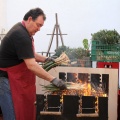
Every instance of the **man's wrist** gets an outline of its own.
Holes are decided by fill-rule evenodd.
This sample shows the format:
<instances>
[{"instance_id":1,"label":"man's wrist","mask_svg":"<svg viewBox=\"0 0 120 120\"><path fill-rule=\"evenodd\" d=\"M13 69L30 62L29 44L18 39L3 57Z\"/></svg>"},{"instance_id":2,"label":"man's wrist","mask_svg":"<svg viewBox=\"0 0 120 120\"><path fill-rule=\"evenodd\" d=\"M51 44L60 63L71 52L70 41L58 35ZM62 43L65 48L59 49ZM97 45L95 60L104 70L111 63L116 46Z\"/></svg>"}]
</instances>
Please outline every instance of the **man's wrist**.
<instances>
[{"instance_id":1,"label":"man's wrist","mask_svg":"<svg viewBox=\"0 0 120 120\"><path fill-rule=\"evenodd\" d=\"M52 83L56 78L57 77L53 77L50 81Z\"/></svg>"},{"instance_id":2,"label":"man's wrist","mask_svg":"<svg viewBox=\"0 0 120 120\"><path fill-rule=\"evenodd\" d=\"M44 61L45 62L47 62L48 58L47 56Z\"/></svg>"},{"instance_id":3,"label":"man's wrist","mask_svg":"<svg viewBox=\"0 0 120 120\"><path fill-rule=\"evenodd\" d=\"M47 57L45 60L45 62L52 62L50 61L54 62L54 59L50 57Z\"/></svg>"}]
</instances>

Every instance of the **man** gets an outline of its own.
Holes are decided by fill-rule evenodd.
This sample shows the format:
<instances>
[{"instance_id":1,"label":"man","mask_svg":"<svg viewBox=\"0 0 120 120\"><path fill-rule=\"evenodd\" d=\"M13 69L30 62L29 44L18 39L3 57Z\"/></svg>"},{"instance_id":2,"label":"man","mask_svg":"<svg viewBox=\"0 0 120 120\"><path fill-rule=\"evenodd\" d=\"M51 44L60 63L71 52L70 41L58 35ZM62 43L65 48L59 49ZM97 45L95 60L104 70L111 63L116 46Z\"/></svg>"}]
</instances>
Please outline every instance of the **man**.
<instances>
[{"instance_id":1,"label":"man","mask_svg":"<svg viewBox=\"0 0 120 120\"><path fill-rule=\"evenodd\" d=\"M44 70L37 62L44 62L51 59L38 54L34 51L34 41L32 36L35 35L36 32L40 30L40 29L43 25L46 18L44 12L39 8L34 8L36 9L32 9L26 13L24 17L22 22L17 24L13 26L3 39L1 43L0 50L0 81L2 81L1 85L0 83L0 88L4 88L2 89L4 93L5 94L1 94L7 97L4 99L11 108L10 108L6 105L5 107L3 100L1 103L2 105L1 107L3 112L4 120L35 120L35 108L34 103L36 99L35 76L36 75L39 77L49 81L61 89L66 89L66 87L63 81L54 77ZM12 116L12 118L8 117L11 116L7 114L7 112L11 112ZM6 92L4 84L7 84L6 87L9 90ZM12 107L12 101L14 101L13 102L14 110ZM6 110L7 106L10 110ZM15 113L15 119L14 116L14 111ZM12 96L12 100L11 99L11 94ZM10 83L10 87L9 89L9 85ZM0 98L1 100L1 95Z\"/></svg>"}]
</instances>

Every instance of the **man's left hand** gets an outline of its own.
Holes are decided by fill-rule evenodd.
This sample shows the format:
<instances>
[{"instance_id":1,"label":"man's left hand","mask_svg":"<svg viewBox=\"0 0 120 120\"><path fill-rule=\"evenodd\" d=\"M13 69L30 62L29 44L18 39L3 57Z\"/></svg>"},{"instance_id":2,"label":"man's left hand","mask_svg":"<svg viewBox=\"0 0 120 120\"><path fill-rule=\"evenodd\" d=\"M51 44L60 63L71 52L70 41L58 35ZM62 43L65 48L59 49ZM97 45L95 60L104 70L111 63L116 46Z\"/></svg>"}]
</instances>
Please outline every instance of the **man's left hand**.
<instances>
[{"instance_id":1,"label":"man's left hand","mask_svg":"<svg viewBox=\"0 0 120 120\"><path fill-rule=\"evenodd\" d=\"M45 62L49 62L53 61L54 63L54 59L50 57L49 57L45 59Z\"/></svg>"}]
</instances>

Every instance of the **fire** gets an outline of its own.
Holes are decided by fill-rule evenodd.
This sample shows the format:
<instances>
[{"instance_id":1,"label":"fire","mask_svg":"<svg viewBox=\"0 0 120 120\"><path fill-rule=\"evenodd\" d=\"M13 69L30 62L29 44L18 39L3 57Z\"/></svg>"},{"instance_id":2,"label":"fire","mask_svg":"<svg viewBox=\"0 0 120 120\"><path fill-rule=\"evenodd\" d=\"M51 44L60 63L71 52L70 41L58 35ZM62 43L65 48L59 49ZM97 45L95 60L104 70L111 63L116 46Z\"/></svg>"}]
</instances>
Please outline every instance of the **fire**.
<instances>
[{"instance_id":1,"label":"fire","mask_svg":"<svg viewBox=\"0 0 120 120\"><path fill-rule=\"evenodd\" d=\"M78 80L77 83L69 82L69 85L66 87L69 89L65 90L61 91L62 90L58 91L55 91L50 94L57 95L62 95L60 96L67 95L71 95L86 96L96 96L107 97L107 94L103 92L105 91L102 90L102 87L94 87L96 86L92 87L94 86L89 82L91 81L83 83L82 83L80 79L78 83Z\"/></svg>"},{"instance_id":2,"label":"fire","mask_svg":"<svg viewBox=\"0 0 120 120\"><path fill-rule=\"evenodd\" d=\"M59 91L55 91L50 94L56 95L60 95L61 97L60 102L63 103L63 95L76 95L80 97L81 99L81 96L95 96L96 100L95 101L95 113L98 113L99 112L98 105L98 97L107 97L107 94L103 92L105 91L102 90L102 85L96 87L95 85L92 85L90 81L82 83L82 82L81 80L77 80L77 83L74 83L70 82L67 90ZM79 101L81 106L82 102L82 101ZM80 108L79 112L81 113L82 111Z\"/></svg>"}]
</instances>

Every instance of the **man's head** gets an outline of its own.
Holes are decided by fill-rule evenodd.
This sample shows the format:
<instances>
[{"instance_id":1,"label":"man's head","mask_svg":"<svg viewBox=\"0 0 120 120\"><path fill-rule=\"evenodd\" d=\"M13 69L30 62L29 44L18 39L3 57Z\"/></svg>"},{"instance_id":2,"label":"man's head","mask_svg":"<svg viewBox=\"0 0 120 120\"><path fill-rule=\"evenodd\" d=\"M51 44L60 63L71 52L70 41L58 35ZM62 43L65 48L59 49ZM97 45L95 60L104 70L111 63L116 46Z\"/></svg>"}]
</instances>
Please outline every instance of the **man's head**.
<instances>
[{"instance_id":1,"label":"man's head","mask_svg":"<svg viewBox=\"0 0 120 120\"><path fill-rule=\"evenodd\" d=\"M32 9L28 11L25 15L23 19L25 22L25 24L26 28L31 36L35 34L36 32L40 30L40 29L43 25L45 20L46 20L46 17L42 9L38 8L34 8L36 9Z\"/></svg>"}]
</instances>

